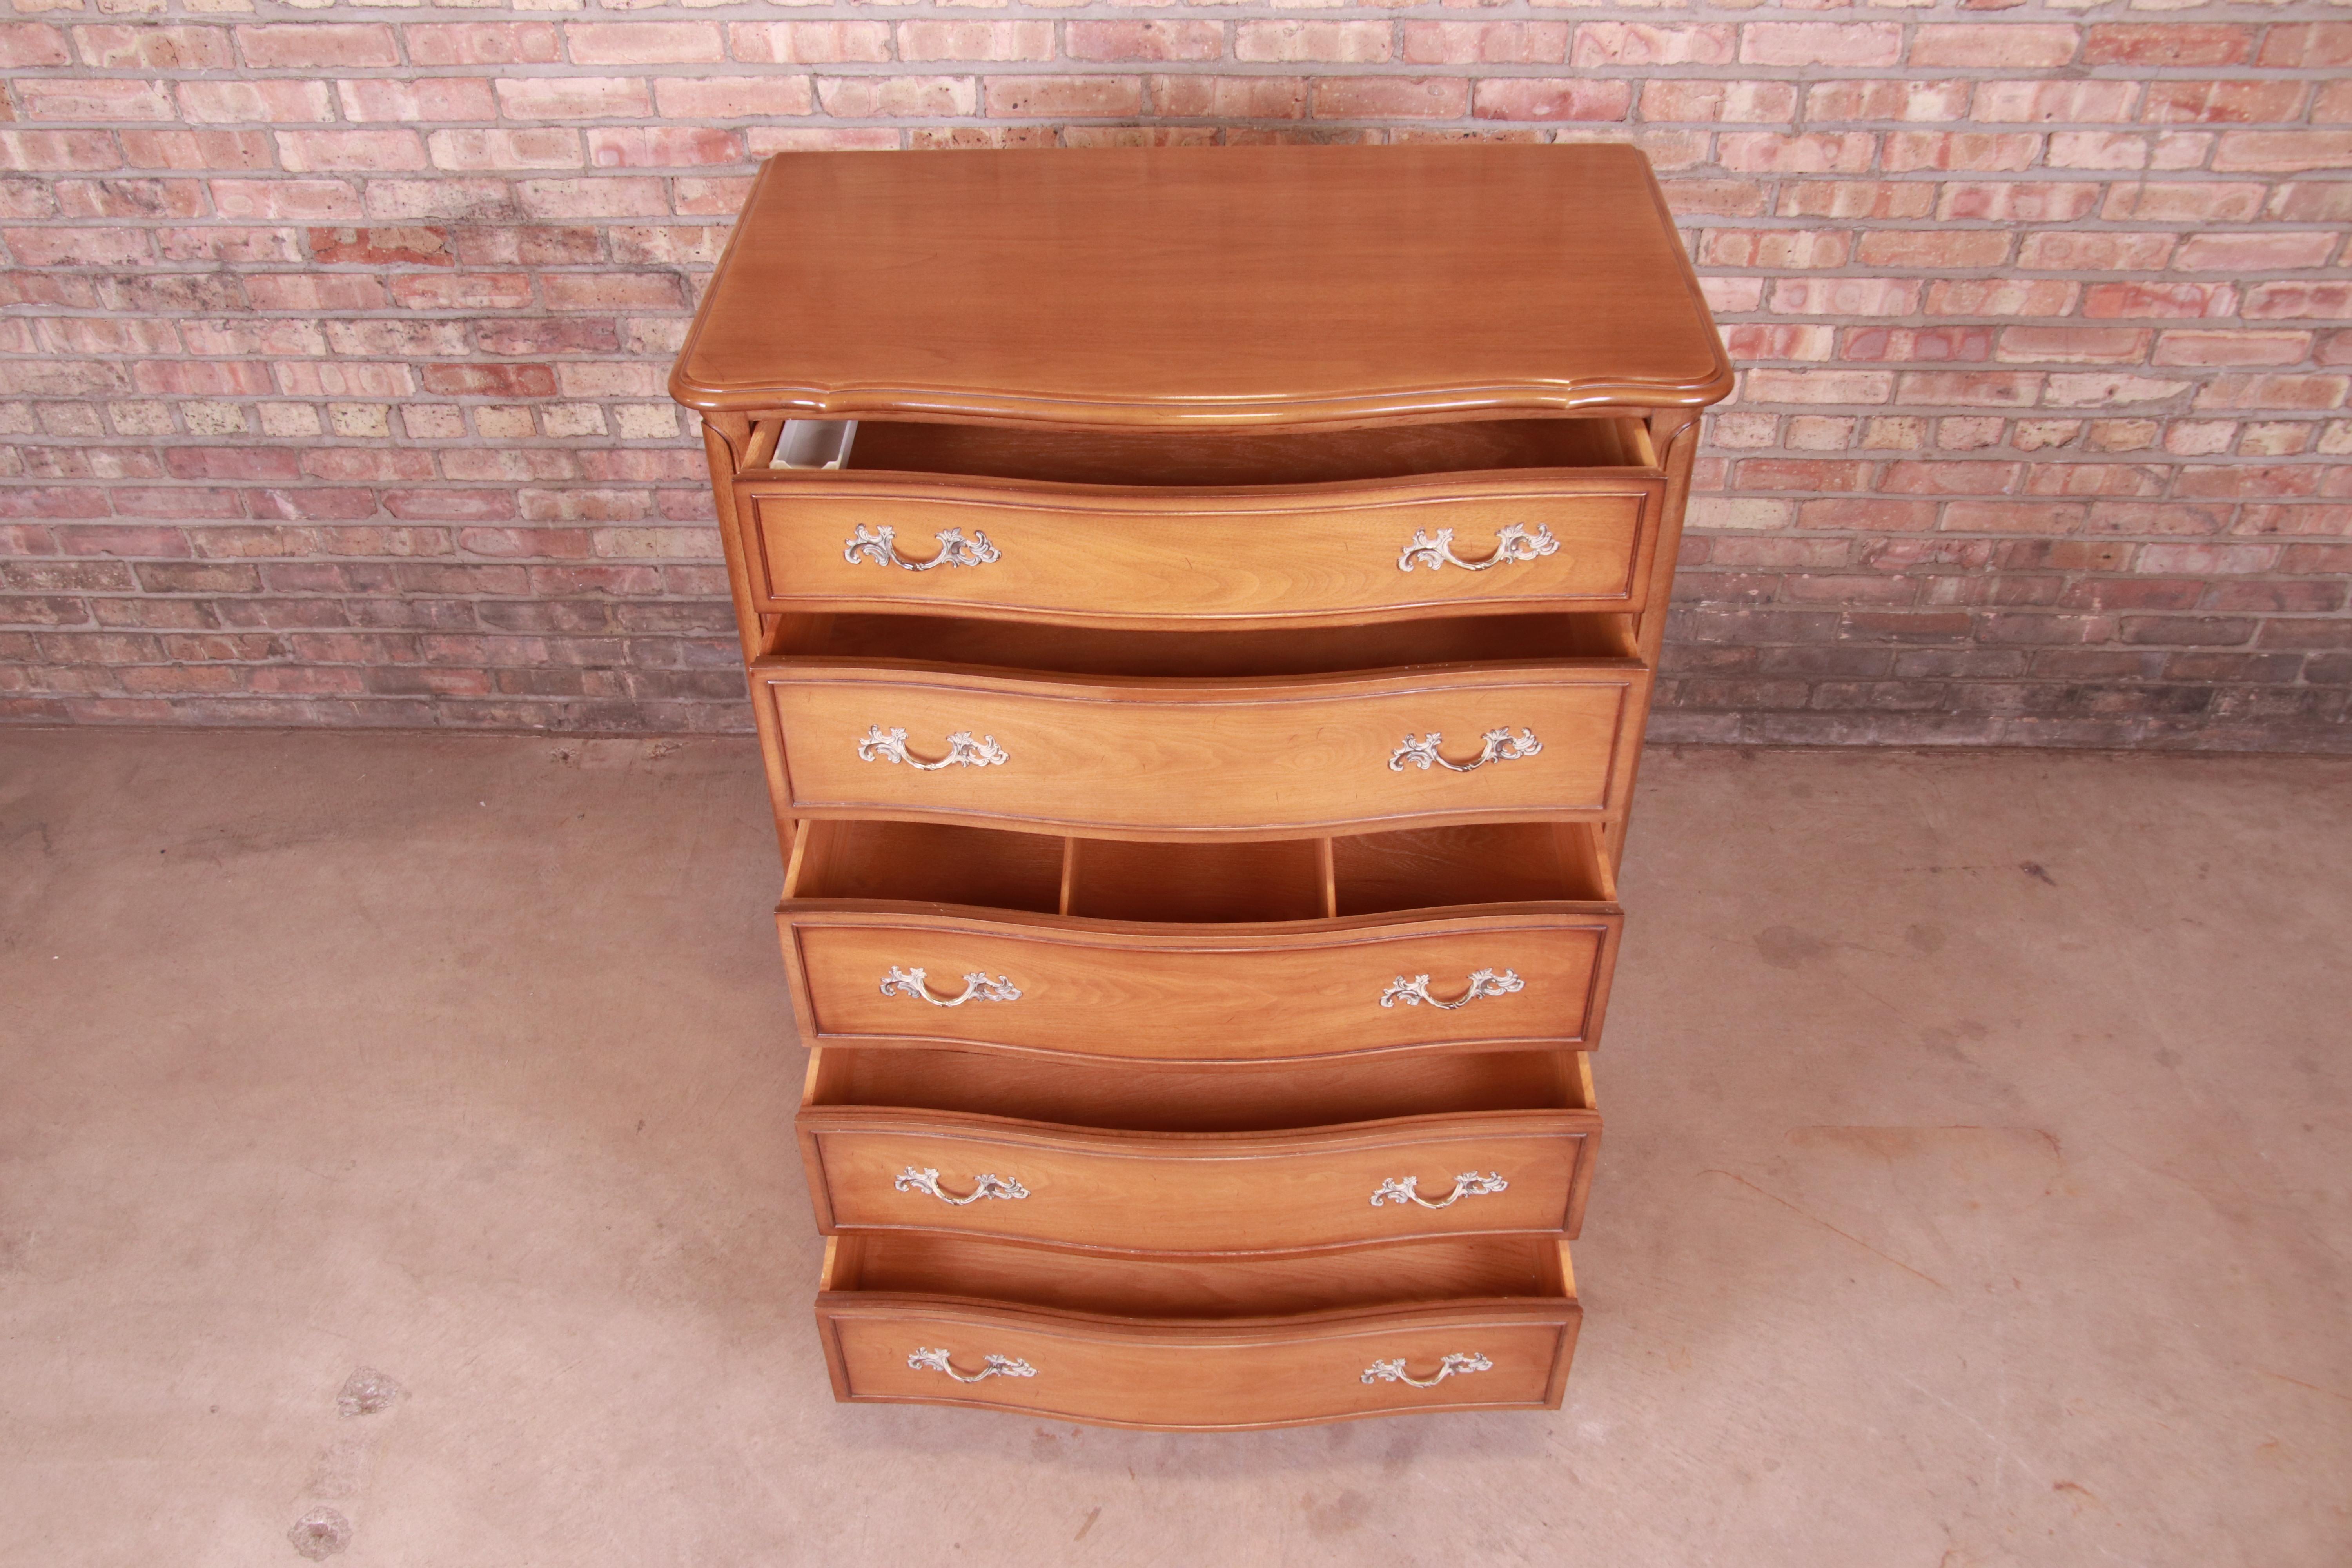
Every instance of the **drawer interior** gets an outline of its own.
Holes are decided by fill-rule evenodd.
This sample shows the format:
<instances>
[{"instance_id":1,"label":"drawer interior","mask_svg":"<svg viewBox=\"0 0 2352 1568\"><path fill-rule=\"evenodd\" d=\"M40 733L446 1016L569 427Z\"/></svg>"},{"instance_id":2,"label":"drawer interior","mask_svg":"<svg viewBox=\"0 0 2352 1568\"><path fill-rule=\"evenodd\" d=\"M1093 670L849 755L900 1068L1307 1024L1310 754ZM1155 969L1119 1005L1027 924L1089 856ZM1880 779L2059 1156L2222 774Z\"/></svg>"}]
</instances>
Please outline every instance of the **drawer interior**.
<instances>
[{"instance_id":1,"label":"drawer interior","mask_svg":"<svg viewBox=\"0 0 2352 1568\"><path fill-rule=\"evenodd\" d=\"M1374 672L1431 665L1637 658L1629 616L1615 614L1511 614L1433 617L1404 623L1198 631L1137 630L914 615L796 613L780 616L766 646L770 657L795 659L835 658L862 662L905 661L1048 674L1208 679Z\"/></svg>"},{"instance_id":2,"label":"drawer interior","mask_svg":"<svg viewBox=\"0 0 2352 1568\"><path fill-rule=\"evenodd\" d=\"M1026 1054L921 1047L827 1046L813 1056L804 1099L809 1105L878 1107L978 1114L1105 1130L1154 1132L1239 1132L1284 1131L1413 1116L1520 1110L1598 1110L1583 1053L1549 1050L1426 1052L1402 1058L1374 1058L1342 1066L1222 1065L1207 1068L1058 1060Z\"/></svg>"},{"instance_id":3,"label":"drawer interior","mask_svg":"<svg viewBox=\"0 0 2352 1568\"><path fill-rule=\"evenodd\" d=\"M1567 1242L1508 1236L1436 1238L1301 1257L1168 1260L1064 1252L1020 1244L936 1233L877 1232L829 1237L822 1289L833 1292L885 1292L950 1296L1115 1317L1213 1320L1486 1299L1575 1300L1575 1287Z\"/></svg>"},{"instance_id":4,"label":"drawer interior","mask_svg":"<svg viewBox=\"0 0 2352 1568\"><path fill-rule=\"evenodd\" d=\"M854 470L986 477L1031 481L1151 487L1277 486L1391 479L1443 473L1538 469L1656 467L1655 456L1642 421L1619 416L1467 420L1331 431L1047 430L962 423L861 419L845 467Z\"/></svg>"},{"instance_id":5,"label":"drawer interior","mask_svg":"<svg viewBox=\"0 0 2352 1568\"><path fill-rule=\"evenodd\" d=\"M1160 843L1055 837L975 827L881 821L808 819L798 825L785 887L785 898L906 900L1115 920L1199 923L1297 921L1507 902L1614 900L1614 881L1596 828L1589 824L1491 824L1371 835L1240 843Z\"/></svg>"}]
</instances>

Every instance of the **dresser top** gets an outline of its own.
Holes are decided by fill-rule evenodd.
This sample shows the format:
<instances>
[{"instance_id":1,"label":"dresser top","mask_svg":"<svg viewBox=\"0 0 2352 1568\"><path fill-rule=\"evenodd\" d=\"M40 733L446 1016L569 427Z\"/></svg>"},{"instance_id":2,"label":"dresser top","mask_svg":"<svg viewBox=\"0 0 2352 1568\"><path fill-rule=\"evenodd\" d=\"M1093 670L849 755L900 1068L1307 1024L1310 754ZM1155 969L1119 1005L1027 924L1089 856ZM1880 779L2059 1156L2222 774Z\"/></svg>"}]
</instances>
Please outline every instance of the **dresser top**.
<instances>
[{"instance_id":1,"label":"dresser top","mask_svg":"<svg viewBox=\"0 0 2352 1568\"><path fill-rule=\"evenodd\" d=\"M1731 389L1732 373L1644 157L1626 145L1432 144L1427 145L784 153L764 165L670 380L674 396L705 412L777 410L839 417L906 413L1072 425L1266 426L1479 411L1712 404Z\"/></svg>"}]
</instances>

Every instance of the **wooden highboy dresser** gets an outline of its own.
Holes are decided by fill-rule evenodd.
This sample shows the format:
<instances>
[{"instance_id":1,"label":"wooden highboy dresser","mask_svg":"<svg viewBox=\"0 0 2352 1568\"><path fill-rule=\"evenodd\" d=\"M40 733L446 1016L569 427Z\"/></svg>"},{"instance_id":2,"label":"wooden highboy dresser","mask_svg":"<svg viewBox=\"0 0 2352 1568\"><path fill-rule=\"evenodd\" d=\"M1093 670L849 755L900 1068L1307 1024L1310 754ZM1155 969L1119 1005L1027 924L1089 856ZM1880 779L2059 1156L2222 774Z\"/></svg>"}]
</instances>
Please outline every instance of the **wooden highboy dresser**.
<instances>
[{"instance_id":1,"label":"wooden highboy dresser","mask_svg":"<svg viewBox=\"0 0 2352 1568\"><path fill-rule=\"evenodd\" d=\"M1119 1426L1241 1429L1402 1412L1559 1405L1580 1317L1568 1247L1580 1229L1601 1130L1587 1056L1598 1045L1622 919L1614 888L1701 414L1732 375L1645 161L1627 146L1454 145L782 154L764 166L672 376L673 395L700 414L785 867L778 923L809 1070L797 1130L826 1253L815 1311L837 1398L971 1405Z\"/></svg>"}]
</instances>

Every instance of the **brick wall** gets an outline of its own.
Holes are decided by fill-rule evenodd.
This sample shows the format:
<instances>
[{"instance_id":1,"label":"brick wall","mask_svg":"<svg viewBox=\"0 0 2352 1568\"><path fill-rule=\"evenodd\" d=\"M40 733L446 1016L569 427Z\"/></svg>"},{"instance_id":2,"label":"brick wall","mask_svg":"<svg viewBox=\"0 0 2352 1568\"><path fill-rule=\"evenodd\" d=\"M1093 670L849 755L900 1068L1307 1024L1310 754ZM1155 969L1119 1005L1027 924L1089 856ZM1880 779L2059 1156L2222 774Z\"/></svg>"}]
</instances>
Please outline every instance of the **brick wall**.
<instances>
[{"instance_id":1,"label":"brick wall","mask_svg":"<svg viewBox=\"0 0 2352 1568\"><path fill-rule=\"evenodd\" d=\"M0 22L0 242L7 251L0 376L0 715L34 721L246 722L693 731L746 722L698 446L661 392L667 363L756 160L780 150L1483 136L1635 140L1664 178L1743 374L1702 458L1681 613L1656 730L1665 738L2345 747L2352 553L2351 11L2333 5L2003 3L1832 6L1337 4L703 5L546 0L450 9L217 0L17 0Z\"/></svg>"}]
</instances>

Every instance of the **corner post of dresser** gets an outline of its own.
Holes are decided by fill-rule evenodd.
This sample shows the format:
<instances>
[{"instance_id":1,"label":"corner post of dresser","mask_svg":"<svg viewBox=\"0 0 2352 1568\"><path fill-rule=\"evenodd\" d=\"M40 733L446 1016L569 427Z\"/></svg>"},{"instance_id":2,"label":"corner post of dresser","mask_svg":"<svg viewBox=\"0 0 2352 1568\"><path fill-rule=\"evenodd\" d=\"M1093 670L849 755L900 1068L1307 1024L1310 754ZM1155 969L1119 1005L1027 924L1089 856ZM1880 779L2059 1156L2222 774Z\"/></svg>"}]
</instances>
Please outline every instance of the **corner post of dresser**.
<instances>
[{"instance_id":1,"label":"corner post of dresser","mask_svg":"<svg viewBox=\"0 0 2352 1568\"><path fill-rule=\"evenodd\" d=\"M699 416L735 614L746 664L762 652L762 626L751 599L747 552L735 501L735 481L750 447L753 420L745 414L704 412Z\"/></svg>"},{"instance_id":2,"label":"corner post of dresser","mask_svg":"<svg viewBox=\"0 0 2352 1568\"><path fill-rule=\"evenodd\" d=\"M1650 706L1655 700L1659 664L1667 623L1700 427L1701 410L1686 406L1649 409L1645 426L1666 482L1650 579L1642 611L1634 618L1636 653L1653 677L1642 718L1644 731ZM1626 784L1627 808L1605 824L1605 848L1612 871L1622 868L1630 818L1630 804L1640 764L1638 753Z\"/></svg>"}]
</instances>

